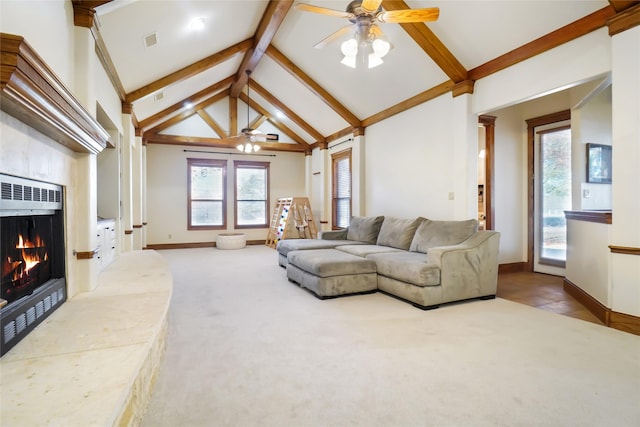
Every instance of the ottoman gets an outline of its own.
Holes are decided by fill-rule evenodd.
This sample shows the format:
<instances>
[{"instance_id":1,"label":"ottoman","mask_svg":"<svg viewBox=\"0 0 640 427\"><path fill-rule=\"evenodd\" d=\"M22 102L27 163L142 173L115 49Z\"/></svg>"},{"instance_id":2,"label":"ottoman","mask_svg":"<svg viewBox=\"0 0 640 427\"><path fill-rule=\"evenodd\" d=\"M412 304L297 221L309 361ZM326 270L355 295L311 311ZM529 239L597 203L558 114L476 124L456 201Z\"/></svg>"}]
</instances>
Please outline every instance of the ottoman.
<instances>
[{"instance_id":1,"label":"ottoman","mask_svg":"<svg viewBox=\"0 0 640 427\"><path fill-rule=\"evenodd\" d=\"M377 280L376 265L374 261L332 249L313 249L309 250L290 251L287 256L288 263L286 269L288 279L313 292L318 298L323 299L346 295L377 292Z\"/></svg>"},{"instance_id":2,"label":"ottoman","mask_svg":"<svg viewBox=\"0 0 640 427\"><path fill-rule=\"evenodd\" d=\"M221 233L217 235L216 244L216 248L223 250L232 249L239 249L244 248L246 244L245 235L244 233Z\"/></svg>"}]
</instances>

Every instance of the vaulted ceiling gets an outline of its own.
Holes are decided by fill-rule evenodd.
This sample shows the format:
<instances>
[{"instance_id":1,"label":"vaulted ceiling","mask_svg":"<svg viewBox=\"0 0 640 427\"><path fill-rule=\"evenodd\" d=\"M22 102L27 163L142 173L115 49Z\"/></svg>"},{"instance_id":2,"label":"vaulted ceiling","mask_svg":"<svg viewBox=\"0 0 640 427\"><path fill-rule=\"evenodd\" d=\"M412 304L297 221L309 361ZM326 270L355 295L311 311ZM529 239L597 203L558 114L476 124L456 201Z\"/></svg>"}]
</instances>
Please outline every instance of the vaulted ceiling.
<instances>
[{"instance_id":1,"label":"vaulted ceiling","mask_svg":"<svg viewBox=\"0 0 640 427\"><path fill-rule=\"evenodd\" d=\"M351 33L318 50L314 45L350 22L343 18L305 12L295 8L296 1L219 0L213 1L73 0L75 24L90 28L96 40L96 50L122 101L123 111L132 113L137 131L145 143L180 144L233 148L237 142L230 138L248 123L263 132L280 134L280 141L263 144L264 149L307 152L312 148L351 133L362 134L366 127L428 100L450 92L454 96L472 92L476 80L602 27L615 15L631 7L638 9L638 1L575 0L566 1L404 0L382 0L381 6L386 11L437 7L441 12L436 22L409 24L379 24L392 48L380 67L351 69L341 64L340 45ZM304 0L308 4L343 11L350 1L332 1ZM190 22L200 17L205 27L198 31L190 28Z\"/></svg>"}]
</instances>

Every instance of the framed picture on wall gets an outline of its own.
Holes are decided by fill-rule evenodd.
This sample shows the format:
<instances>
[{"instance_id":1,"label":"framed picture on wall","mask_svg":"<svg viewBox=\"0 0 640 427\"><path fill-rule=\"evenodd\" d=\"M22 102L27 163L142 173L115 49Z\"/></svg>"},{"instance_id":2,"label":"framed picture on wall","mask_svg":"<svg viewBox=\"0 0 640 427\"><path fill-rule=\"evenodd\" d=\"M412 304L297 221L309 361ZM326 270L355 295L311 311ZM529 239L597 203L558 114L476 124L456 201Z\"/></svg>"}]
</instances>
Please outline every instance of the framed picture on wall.
<instances>
[{"instance_id":1,"label":"framed picture on wall","mask_svg":"<svg viewBox=\"0 0 640 427\"><path fill-rule=\"evenodd\" d=\"M612 183L612 147L609 145L586 143L587 175L587 183L604 183L608 184Z\"/></svg>"}]
</instances>

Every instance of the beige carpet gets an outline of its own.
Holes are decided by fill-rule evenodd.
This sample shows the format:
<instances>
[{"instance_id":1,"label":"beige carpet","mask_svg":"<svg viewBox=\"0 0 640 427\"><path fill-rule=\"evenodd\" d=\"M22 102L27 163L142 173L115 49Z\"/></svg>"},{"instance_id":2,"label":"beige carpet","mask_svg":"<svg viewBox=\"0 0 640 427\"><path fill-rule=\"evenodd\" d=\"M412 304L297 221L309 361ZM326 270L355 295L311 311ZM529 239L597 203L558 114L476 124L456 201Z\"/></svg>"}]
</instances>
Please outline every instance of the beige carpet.
<instances>
[{"instance_id":1,"label":"beige carpet","mask_svg":"<svg viewBox=\"0 0 640 427\"><path fill-rule=\"evenodd\" d=\"M167 349L143 426L609 426L640 426L640 337L504 300L476 301L449 305L427 312L380 293L322 301L286 280L285 270L277 266L275 250L262 246L252 246L240 250L194 249L159 251L169 263L175 277Z\"/></svg>"}]
</instances>

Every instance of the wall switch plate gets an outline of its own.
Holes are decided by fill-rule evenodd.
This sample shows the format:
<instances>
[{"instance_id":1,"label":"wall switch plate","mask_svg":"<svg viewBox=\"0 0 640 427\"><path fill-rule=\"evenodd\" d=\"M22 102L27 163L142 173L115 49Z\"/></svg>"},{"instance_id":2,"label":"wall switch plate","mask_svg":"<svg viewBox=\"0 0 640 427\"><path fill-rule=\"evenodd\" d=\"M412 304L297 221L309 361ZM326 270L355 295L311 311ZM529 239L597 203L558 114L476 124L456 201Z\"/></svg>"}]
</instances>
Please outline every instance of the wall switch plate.
<instances>
[{"instance_id":1,"label":"wall switch plate","mask_svg":"<svg viewBox=\"0 0 640 427\"><path fill-rule=\"evenodd\" d=\"M454 192L449 192L448 195L448 199L450 200L454 200Z\"/></svg>"}]
</instances>

